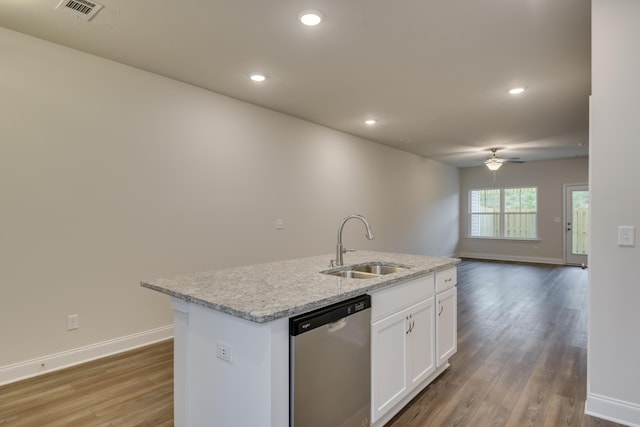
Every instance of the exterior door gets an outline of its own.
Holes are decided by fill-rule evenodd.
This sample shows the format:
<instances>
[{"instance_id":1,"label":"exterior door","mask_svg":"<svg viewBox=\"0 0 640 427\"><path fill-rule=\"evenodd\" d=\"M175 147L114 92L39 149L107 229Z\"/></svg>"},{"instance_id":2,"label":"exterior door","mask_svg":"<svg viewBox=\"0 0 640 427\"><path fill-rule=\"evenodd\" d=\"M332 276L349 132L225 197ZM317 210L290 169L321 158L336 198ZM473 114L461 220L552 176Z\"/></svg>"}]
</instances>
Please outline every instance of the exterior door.
<instances>
[{"instance_id":1,"label":"exterior door","mask_svg":"<svg viewBox=\"0 0 640 427\"><path fill-rule=\"evenodd\" d=\"M587 264L589 237L588 239L589 221L589 195L588 186L586 185L565 185L565 260L566 264L578 265Z\"/></svg>"}]
</instances>

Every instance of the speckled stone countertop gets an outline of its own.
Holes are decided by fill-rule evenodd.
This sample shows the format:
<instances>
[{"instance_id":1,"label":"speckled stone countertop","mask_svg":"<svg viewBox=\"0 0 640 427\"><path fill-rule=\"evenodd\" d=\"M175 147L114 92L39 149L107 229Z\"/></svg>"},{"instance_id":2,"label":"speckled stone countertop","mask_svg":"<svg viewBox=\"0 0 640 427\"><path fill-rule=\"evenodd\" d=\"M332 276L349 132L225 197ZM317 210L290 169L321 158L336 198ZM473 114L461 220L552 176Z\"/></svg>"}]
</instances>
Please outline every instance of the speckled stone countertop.
<instances>
[{"instance_id":1,"label":"speckled stone countertop","mask_svg":"<svg viewBox=\"0 0 640 427\"><path fill-rule=\"evenodd\" d=\"M346 253L344 257L345 266L373 262L383 262L411 267L405 271L368 279L343 278L319 272L330 269L327 264L333 255L324 255L234 268L141 282L141 286L187 301L258 323L262 323L285 317L289 317L386 287L402 281L423 276L452 266L458 263L459 259L382 252L358 251Z\"/></svg>"}]
</instances>

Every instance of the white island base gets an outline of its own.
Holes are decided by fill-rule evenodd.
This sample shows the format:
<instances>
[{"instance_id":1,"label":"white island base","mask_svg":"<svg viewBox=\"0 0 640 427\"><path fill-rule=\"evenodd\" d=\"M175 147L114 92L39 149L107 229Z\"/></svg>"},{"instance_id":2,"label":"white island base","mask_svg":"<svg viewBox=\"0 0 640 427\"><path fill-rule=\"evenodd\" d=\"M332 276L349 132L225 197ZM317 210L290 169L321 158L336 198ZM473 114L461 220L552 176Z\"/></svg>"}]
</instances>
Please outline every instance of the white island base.
<instances>
[{"instance_id":1,"label":"white island base","mask_svg":"<svg viewBox=\"0 0 640 427\"><path fill-rule=\"evenodd\" d=\"M241 426L264 427L289 427L289 318L284 318L265 323L255 323L176 298L172 298L175 319L174 342L174 426L179 427L219 427ZM447 363L441 366L376 422L371 427L381 427L387 422L439 375L449 367ZM231 349L231 363L219 358L216 353L218 343Z\"/></svg>"},{"instance_id":2,"label":"white island base","mask_svg":"<svg viewBox=\"0 0 640 427\"><path fill-rule=\"evenodd\" d=\"M362 251L349 255L354 266L379 262L402 267L398 272L364 280L348 278L322 273L329 256L318 256L145 281L141 285L155 291L170 295L174 311L174 425L178 427L289 427L289 317L365 294L372 297L371 328L371 383L372 427L381 427L449 366L448 359L457 351L456 268L459 259Z\"/></svg>"},{"instance_id":3,"label":"white island base","mask_svg":"<svg viewBox=\"0 0 640 427\"><path fill-rule=\"evenodd\" d=\"M265 323L256 323L173 297L174 315L174 426L179 427L222 427L241 426L264 427L285 427L289 425L289 319L283 318ZM231 349L231 363L216 356L218 343Z\"/></svg>"},{"instance_id":4,"label":"white island base","mask_svg":"<svg viewBox=\"0 0 640 427\"><path fill-rule=\"evenodd\" d=\"M174 425L178 427L213 427L220 426L289 427L289 318L282 318L263 323L256 323L173 297L172 301L175 319L174 364ZM374 295L374 313L372 329L372 381L373 427L381 427L388 421L449 366L448 357L456 350L455 288L439 294L425 293L430 298L390 315L384 311L394 311L396 306L402 306L403 297L413 299L424 289L433 289L433 274ZM455 277L455 269L447 272ZM441 317L451 320L441 322Z\"/></svg>"}]
</instances>

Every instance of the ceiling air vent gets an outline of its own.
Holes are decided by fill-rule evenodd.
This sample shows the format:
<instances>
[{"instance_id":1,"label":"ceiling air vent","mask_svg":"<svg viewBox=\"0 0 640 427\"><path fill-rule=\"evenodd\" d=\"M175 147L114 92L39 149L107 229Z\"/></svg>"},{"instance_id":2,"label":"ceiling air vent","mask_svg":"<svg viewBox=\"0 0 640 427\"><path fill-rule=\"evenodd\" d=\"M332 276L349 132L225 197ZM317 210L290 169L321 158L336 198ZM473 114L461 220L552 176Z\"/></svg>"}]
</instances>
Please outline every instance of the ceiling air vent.
<instances>
[{"instance_id":1,"label":"ceiling air vent","mask_svg":"<svg viewBox=\"0 0 640 427\"><path fill-rule=\"evenodd\" d=\"M54 8L57 10L63 10L71 13L75 16L83 19L87 21L91 20L98 11L103 8L103 5L95 3L90 1L84 0L63 0Z\"/></svg>"}]
</instances>

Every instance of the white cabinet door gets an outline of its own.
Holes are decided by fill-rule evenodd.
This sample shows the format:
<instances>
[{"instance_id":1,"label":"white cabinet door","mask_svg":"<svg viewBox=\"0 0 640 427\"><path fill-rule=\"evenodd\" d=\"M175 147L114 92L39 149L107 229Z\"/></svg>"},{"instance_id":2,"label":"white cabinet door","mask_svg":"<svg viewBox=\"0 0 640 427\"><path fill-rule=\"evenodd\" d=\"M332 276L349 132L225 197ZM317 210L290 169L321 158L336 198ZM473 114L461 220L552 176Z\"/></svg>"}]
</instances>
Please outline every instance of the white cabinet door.
<instances>
[{"instance_id":1,"label":"white cabinet door","mask_svg":"<svg viewBox=\"0 0 640 427\"><path fill-rule=\"evenodd\" d=\"M437 367L447 363L448 359L457 352L457 288L454 288L436 295L436 361Z\"/></svg>"},{"instance_id":2,"label":"white cabinet door","mask_svg":"<svg viewBox=\"0 0 640 427\"><path fill-rule=\"evenodd\" d=\"M435 371L434 344L435 327L434 322L434 298L432 297L372 324L372 421L375 422L393 407L416 386Z\"/></svg>"},{"instance_id":3,"label":"white cabinet door","mask_svg":"<svg viewBox=\"0 0 640 427\"><path fill-rule=\"evenodd\" d=\"M406 351L407 325L406 318L408 314L405 310L373 323L372 328L372 420L374 422L402 399L407 389L406 368Z\"/></svg>"},{"instance_id":4,"label":"white cabinet door","mask_svg":"<svg viewBox=\"0 0 640 427\"><path fill-rule=\"evenodd\" d=\"M417 385L434 372L436 368L435 364L434 349L435 344L434 332L435 334L434 298L430 298L409 308L409 332L407 335L407 350L408 378L410 390Z\"/></svg>"}]
</instances>

